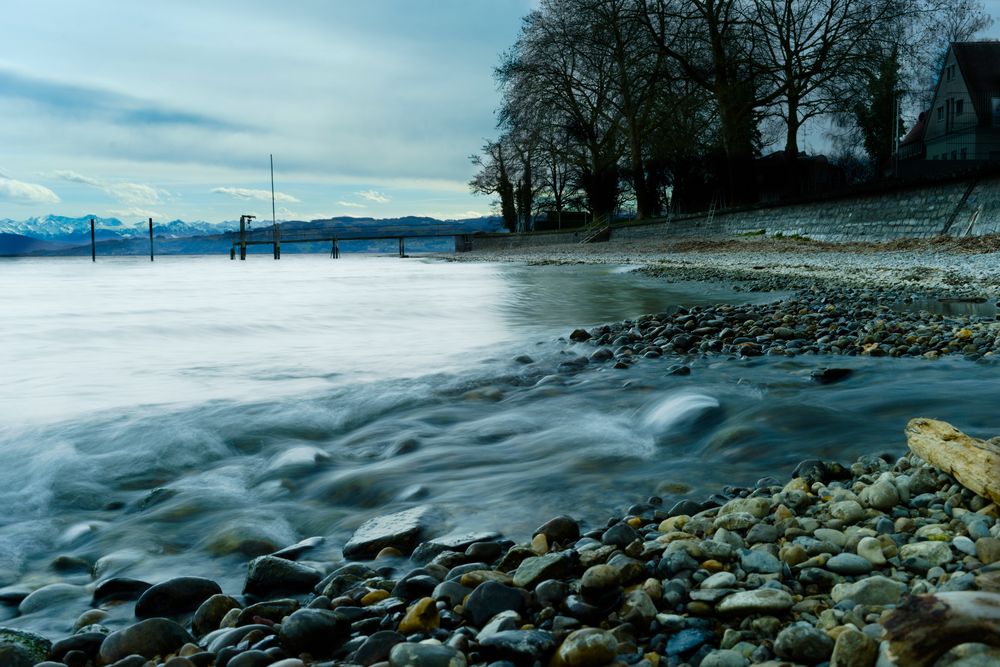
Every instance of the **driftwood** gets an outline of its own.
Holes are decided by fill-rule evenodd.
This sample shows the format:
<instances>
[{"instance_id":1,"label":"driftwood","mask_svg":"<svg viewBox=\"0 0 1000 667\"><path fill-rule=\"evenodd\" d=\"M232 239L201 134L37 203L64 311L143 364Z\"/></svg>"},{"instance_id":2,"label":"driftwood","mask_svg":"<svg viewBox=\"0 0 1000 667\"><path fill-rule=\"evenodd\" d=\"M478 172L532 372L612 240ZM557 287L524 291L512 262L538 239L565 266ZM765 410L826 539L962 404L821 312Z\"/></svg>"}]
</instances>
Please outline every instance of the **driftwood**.
<instances>
[{"instance_id":1,"label":"driftwood","mask_svg":"<svg viewBox=\"0 0 1000 667\"><path fill-rule=\"evenodd\" d=\"M1000 503L1000 448L995 439L986 441L967 436L946 422L923 418L911 419L906 428L909 448L918 456L936 468L953 476L958 482L971 491L996 503Z\"/></svg>"},{"instance_id":2,"label":"driftwood","mask_svg":"<svg viewBox=\"0 0 1000 667\"><path fill-rule=\"evenodd\" d=\"M930 667L941 656L957 645L972 642L1000 646L1000 594L980 592L945 592L935 594L909 597L884 620L885 637L889 642L888 653L894 664L915 667Z\"/></svg>"}]
</instances>

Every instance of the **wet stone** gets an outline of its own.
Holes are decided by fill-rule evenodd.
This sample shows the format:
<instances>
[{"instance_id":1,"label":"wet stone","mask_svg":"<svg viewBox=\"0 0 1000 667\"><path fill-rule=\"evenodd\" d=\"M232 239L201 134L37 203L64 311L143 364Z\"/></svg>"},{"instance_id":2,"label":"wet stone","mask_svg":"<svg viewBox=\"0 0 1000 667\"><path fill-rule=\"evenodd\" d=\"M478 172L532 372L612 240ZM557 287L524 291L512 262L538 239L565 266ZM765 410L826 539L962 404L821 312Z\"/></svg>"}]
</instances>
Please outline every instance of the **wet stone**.
<instances>
[{"instance_id":1,"label":"wet stone","mask_svg":"<svg viewBox=\"0 0 1000 667\"><path fill-rule=\"evenodd\" d=\"M418 543L424 532L428 530L436 517L433 509L429 506L420 506L392 514L373 518L363 523L355 532L343 549L344 557L350 559L361 559L374 556L385 547L395 547L405 554L410 553Z\"/></svg>"},{"instance_id":2,"label":"wet stone","mask_svg":"<svg viewBox=\"0 0 1000 667\"><path fill-rule=\"evenodd\" d=\"M11 651L10 656L26 656L33 661L31 664L45 660L52 647L52 642L44 636L28 631L14 628L0 627L0 645L5 645L18 647L18 651Z\"/></svg>"},{"instance_id":3,"label":"wet stone","mask_svg":"<svg viewBox=\"0 0 1000 667\"><path fill-rule=\"evenodd\" d=\"M772 613L780 612L790 609L794 604L794 599L786 591L775 589L764 588L754 590L735 593L726 597L718 604L717 608L720 613L745 614Z\"/></svg>"},{"instance_id":4,"label":"wet stone","mask_svg":"<svg viewBox=\"0 0 1000 667\"><path fill-rule=\"evenodd\" d=\"M350 634L350 624L344 617L333 611L317 609L300 609L289 616L282 622L279 636L282 646L292 654L309 653L316 657L326 657L332 655L344 642Z\"/></svg>"},{"instance_id":5,"label":"wet stone","mask_svg":"<svg viewBox=\"0 0 1000 667\"><path fill-rule=\"evenodd\" d=\"M137 600L145 591L151 587L150 583L136 579L115 577L104 581L98 584L94 591L92 604L96 606L108 602Z\"/></svg>"},{"instance_id":6,"label":"wet stone","mask_svg":"<svg viewBox=\"0 0 1000 667\"><path fill-rule=\"evenodd\" d=\"M244 593L263 597L278 594L298 593L312 590L321 580L322 576L317 570L295 562L271 556L262 556L251 561L244 587Z\"/></svg>"},{"instance_id":7,"label":"wet stone","mask_svg":"<svg viewBox=\"0 0 1000 667\"><path fill-rule=\"evenodd\" d=\"M389 656L389 667L466 667L467 663L464 655L452 647L438 644L400 643L392 647Z\"/></svg>"},{"instance_id":8,"label":"wet stone","mask_svg":"<svg viewBox=\"0 0 1000 667\"><path fill-rule=\"evenodd\" d=\"M550 544L553 543L566 544L577 541L580 536L579 522L566 515L560 515L547 521L533 531L533 536L541 534L545 536Z\"/></svg>"},{"instance_id":9,"label":"wet stone","mask_svg":"<svg viewBox=\"0 0 1000 667\"><path fill-rule=\"evenodd\" d=\"M841 553L830 558L825 565L826 569L839 574L850 576L854 576L867 574L873 570L873 564L867 559L858 555L847 553Z\"/></svg>"},{"instance_id":10,"label":"wet stone","mask_svg":"<svg viewBox=\"0 0 1000 667\"><path fill-rule=\"evenodd\" d=\"M890 579L881 575L876 575L856 582L838 584L832 589L831 596L834 602L838 603L843 600L851 600L857 604L872 605L882 605L897 604L906 587L904 583Z\"/></svg>"},{"instance_id":11,"label":"wet stone","mask_svg":"<svg viewBox=\"0 0 1000 667\"><path fill-rule=\"evenodd\" d=\"M186 643L194 643L194 638L181 626L172 620L161 618L150 618L110 634L101 645L100 659L105 664L112 663L135 653L149 659L158 655L166 655L175 651Z\"/></svg>"},{"instance_id":12,"label":"wet stone","mask_svg":"<svg viewBox=\"0 0 1000 667\"><path fill-rule=\"evenodd\" d=\"M526 558L518 567L514 575L513 582L515 586L530 589L540 582L547 579L560 579L568 572L571 562L569 557L564 553L551 553L541 556Z\"/></svg>"},{"instance_id":13,"label":"wet stone","mask_svg":"<svg viewBox=\"0 0 1000 667\"><path fill-rule=\"evenodd\" d=\"M498 613L509 610L520 613L525 607L525 598L520 590L497 582L485 582L476 588L468 598L464 606L465 612L473 626L480 628Z\"/></svg>"},{"instance_id":14,"label":"wet stone","mask_svg":"<svg viewBox=\"0 0 1000 667\"><path fill-rule=\"evenodd\" d=\"M592 628L585 628L572 632L567 636L558 650L558 658L561 663L570 667L598 667L612 661L617 653L618 641L612 633L603 630Z\"/></svg>"},{"instance_id":15,"label":"wet stone","mask_svg":"<svg viewBox=\"0 0 1000 667\"><path fill-rule=\"evenodd\" d=\"M787 659L806 664L814 664L826 661L832 653L834 648L834 643L825 632L806 624L797 624L784 628L777 636L774 643L774 650L777 655Z\"/></svg>"},{"instance_id":16,"label":"wet stone","mask_svg":"<svg viewBox=\"0 0 1000 667\"><path fill-rule=\"evenodd\" d=\"M391 651L393 647L405 641L405 636L393 631L383 630L375 633L368 637L355 652L352 662L367 667L375 663L388 660Z\"/></svg>"},{"instance_id":17,"label":"wet stone","mask_svg":"<svg viewBox=\"0 0 1000 667\"><path fill-rule=\"evenodd\" d=\"M135 617L140 618L167 617L180 615L197 609L200 604L214 595L221 594L221 587L215 582L209 579L198 577L177 577L152 586L140 596L135 606Z\"/></svg>"},{"instance_id":18,"label":"wet stone","mask_svg":"<svg viewBox=\"0 0 1000 667\"><path fill-rule=\"evenodd\" d=\"M260 619L277 623L300 608L300 604L297 600L286 598L262 602L251 605L240 611L236 624L238 626L262 622Z\"/></svg>"},{"instance_id":19,"label":"wet stone","mask_svg":"<svg viewBox=\"0 0 1000 667\"><path fill-rule=\"evenodd\" d=\"M544 662L555 647L555 640L549 632L538 630L512 630L494 634L485 638L480 643L482 653L488 660L508 660L517 665L531 665L540 659Z\"/></svg>"},{"instance_id":20,"label":"wet stone","mask_svg":"<svg viewBox=\"0 0 1000 667\"><path fill-rule=\"evenodd\" d=\"M230 610L239 608L239 603L232 597L221 594L216 594L204 601L197 609L191 622L192 631L195 636L200 637L219 628L222 620Z\"/></svg>"}]
</instances>

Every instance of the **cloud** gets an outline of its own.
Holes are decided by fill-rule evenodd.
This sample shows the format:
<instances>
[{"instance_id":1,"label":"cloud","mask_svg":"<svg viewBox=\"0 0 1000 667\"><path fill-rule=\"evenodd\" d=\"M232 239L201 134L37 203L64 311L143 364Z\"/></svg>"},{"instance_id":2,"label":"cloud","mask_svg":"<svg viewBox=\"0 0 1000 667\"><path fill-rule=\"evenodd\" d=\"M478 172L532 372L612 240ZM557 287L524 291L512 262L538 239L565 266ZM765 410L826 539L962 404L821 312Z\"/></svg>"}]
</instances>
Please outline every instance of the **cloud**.
<instances>
[{"instance_id":1,"label":"cloud","mask_svg":"<svg viewBox=\"0 0 1000 667\"><path fill-rule=\"evenodd\" d=\"M143 184L123 182L104 186L105 192L119 200L120 202L129 206L136 206L151 205L161 203L160 195L165 193L151 186Z\"/></svg>"},{"instance_id":2,"label":"cloud","mask_svg":"<svg viewBox=\"0 0 1000 667\"><path fill-rule=\"evenodd\" d=\"M391 200L383 194L374 190L367 190L365 191L356 192L355 194L370 201L382 204L387 203Z\"/></svg>"},{"instance_id":3,"label":"cloud","mask_svg":"<svg viewBox=\"0 0 1000 667\"><path fill-rule=\"evenodd\" d=\"M56 204L62 200L50 189L42 185L24 182L5 177L0 177L0 199L20 204Z\"/></svg>"},{"instance_id":4,"label":"cloud","mask_svg":"<svg viewBox=\"0 0 1000 667\"><path fill-rule=\"evenodd\" d=\"M96 179L86 176L70 170L58 170L53 173L54 177L65 181L84 184L96 187L102 187L102 183Z\"/></svg>"},{"instance_id":5,"label":"cloud","mask_svg":"<svg viewBox=\"0 0 1000 667\"><path fill-rule=\"evenodd\" d=\"M58 170L52 173L55 178L70 182L83 184L100 189L120 203L130 207L154 205L162 203L161 196L166 196L171 193L146 184L125 182L111 183L70 170Z\"/></svg>"},{"instance_id":6,"label":"cloud","mask_svg":"<svg viewBox=\"0 0 1000 667\"><path fill-rule=\"evenodd\" d=\"M359 203L340 200L341 201L336 201L338 205L351 208L367 208L364 204Z\"/></svg>"},{"instance_id":7,"label":"cloud","mask_svg":"<svg viewBox=\"0 0 1000 667\"><path fill-rule=\"evenodd\" d=\"M229 187L216 187L211 190L212 193L228 195L236 199L270 201L272 196L271 192L267 190ZM290 195L279 192L274 192L274 199L276 202L295 203L300 203L300 200Z\"/></svg>"},{"instance_id":8,"label":"cloud","mask_svg":"<svg viewBox=\"0 0 1000 667\"><path fill-rule=\"evenodd\" d=\"M170 109L154 102L108 90L97 86L87 86L25 75L6 69L0 69L0 98L26 100L50 112L78 119L82 117L103 118L119 125L142 127L161 126L191 126L216 130L242 130L246 128L226 120L195 112Z\"/></svg>"},{"instance_id":9,"label":"cloud","mask_svg":"<svg viewBox=\"0 0 1000 667\"><path fill-rule=\"evenodd\" d=\"M160 218L160 214L155 211L153 211L134 206L122 209L109 209L107 214L120 219L126 222L138 218L144 220L150 218L156 219Z\"/></svg>"}]
</instances>

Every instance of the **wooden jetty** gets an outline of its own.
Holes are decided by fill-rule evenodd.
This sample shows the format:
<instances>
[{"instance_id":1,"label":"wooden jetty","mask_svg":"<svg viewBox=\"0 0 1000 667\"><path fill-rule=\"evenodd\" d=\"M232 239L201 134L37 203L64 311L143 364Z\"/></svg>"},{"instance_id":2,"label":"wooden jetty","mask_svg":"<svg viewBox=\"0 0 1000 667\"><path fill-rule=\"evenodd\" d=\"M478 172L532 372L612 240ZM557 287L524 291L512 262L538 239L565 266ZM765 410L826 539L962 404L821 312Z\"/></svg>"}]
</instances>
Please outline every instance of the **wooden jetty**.
<instances>
[{"instance_id":1,"label":"wooden jetty","mask_svg":"<svg viewBox=\"0 0 1000 667\"><path fill-rule=\"evenodd\" d=\"M365 230L341 230L325 228L301 227L294 223L275 223L252 231L248 227L255 216L243 215L240 219L240 228L238 237L233 241L230 251L230 259L235 259L238 252L240 260L246 260L248 246L271 245L274 260L281 259L281 244L304 243L328 243L330 248L330 257L335 259L340 257L340 242L348 241L398 240L398 255L401 259L406 257L405 239L450 238L455 240L456 251L469 245L468 233L444 226L440 228L415 229L411 226L377 225Z\"/></svg>"}]
</instances>

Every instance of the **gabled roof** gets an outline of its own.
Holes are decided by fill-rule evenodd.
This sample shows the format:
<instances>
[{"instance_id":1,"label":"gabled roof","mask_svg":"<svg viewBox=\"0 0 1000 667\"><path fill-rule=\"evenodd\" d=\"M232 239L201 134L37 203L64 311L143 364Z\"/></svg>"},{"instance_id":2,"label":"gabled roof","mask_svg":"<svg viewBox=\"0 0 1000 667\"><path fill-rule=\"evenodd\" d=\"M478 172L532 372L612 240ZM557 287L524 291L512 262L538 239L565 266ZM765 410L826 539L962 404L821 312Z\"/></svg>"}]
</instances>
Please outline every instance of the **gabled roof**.
<instances>
[{"instance_id":1,"label":"gabled roof","mask_svg":"<svg viewBox=\"0 0 1000 667\"><path fill-rule=\"evenodd\" d=\"M919 142L923 140L927 124L928 112L921 112L918 117L917 121L911 129L899 143L900 146L903 146Z\"/></svg>"},{"instance_id":2,"label":"gabled roof","mask_svg":"<svg viewBox=\"0 0 1000 667\"><path fill-rule=\"evenodd\" d=\"M953 42L951 46L963 78L968 88L980 122L989 122L992 111L988 107L989 101L983 93L994 92L1000 96L1000 42Z\"/></svg>"}]
</instances>

